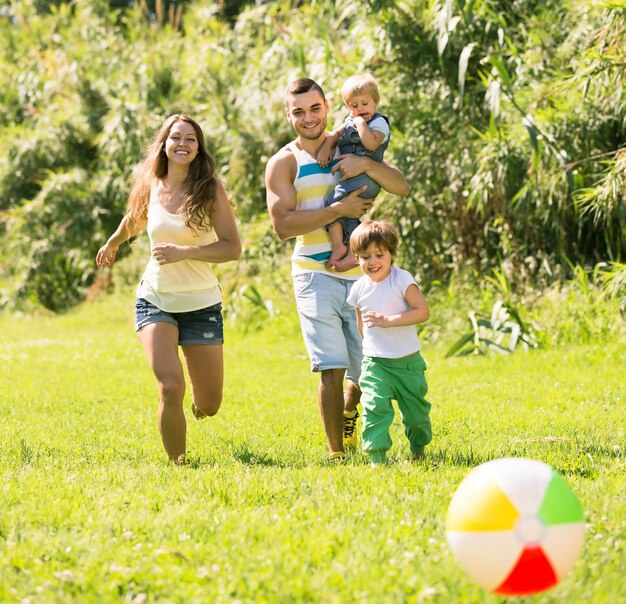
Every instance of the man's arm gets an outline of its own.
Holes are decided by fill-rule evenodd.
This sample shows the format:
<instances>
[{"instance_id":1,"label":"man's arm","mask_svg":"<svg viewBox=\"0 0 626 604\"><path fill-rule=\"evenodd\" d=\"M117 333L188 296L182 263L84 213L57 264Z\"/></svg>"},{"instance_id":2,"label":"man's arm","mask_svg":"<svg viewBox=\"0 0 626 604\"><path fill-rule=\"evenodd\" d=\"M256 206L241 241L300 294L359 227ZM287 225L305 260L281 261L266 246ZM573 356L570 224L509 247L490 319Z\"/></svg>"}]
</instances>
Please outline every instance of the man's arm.
<instances>
[{"instance_id":1,"label":"man's arm","mask_svg":"<svg viewBox=\"0 0 626 604\"><path fill-rule=\"evenodd\" d=\"M314 210L297 210L296 192L293 183L296 167L295 159L290 151L283 149L271 158L267 164L265 176L268 211L272 225L279 238L283 240L305 234L323 227L341 217L358 218L364 214L372 204L372 199L362 199L357 196L365 189L365 186L351 193L342 200L327 207Z\"/></svg>"},{"instance_id":2,"label":"man's arm","mask_svg":"<svg viewBox=\"0 0 626 604\"><path fill-rule=\"evenodd\" d=\"M378 162L368 157L349 154L351 155L340 156L340 160L332 169L333 173L340 171L341 175L340 182L364 172L384 189L390 193L401 196L406 196L409 192L409 186L403 174L394 166L385 161Z\"/></svg>"}]
</instances>

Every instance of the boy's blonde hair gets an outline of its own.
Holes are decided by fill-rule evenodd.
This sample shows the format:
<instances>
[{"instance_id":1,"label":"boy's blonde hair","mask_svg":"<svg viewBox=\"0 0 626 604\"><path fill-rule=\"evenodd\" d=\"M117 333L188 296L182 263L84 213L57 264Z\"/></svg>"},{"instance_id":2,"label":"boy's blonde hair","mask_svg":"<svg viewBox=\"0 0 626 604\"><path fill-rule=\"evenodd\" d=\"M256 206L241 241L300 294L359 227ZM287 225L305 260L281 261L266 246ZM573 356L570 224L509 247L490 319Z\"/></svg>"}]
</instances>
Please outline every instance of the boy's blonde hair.
<instances>
[{"instance_id":1,"label":"boy's blonde hair","mask_svg":"<svg viewBox=\"0 0 626 604\"><path fill-rule=\"evenodd\" d=\"M359 257L362 254L372 245L376 245L379 249L388 251L394 259L396 257L399 244L399 237L395 228L389 223L385 221L367 221L360 224L353 232L350 238L350 248L355 257Z\"/></svg>"},{"instance_id":2,"label":"boy's blonde hair","mask_svg":"<svg viewBox=\"0 0 626 604\"><path fill-rule=\"evenodd\" d=\"M357 95L366 94L370 94L373 100L378 104L380 100L380 95L377 81L371 73L365 73L352 76L343 83L341 90L342 97L345 103L347 103L349 99Z\"/></svg>"}]
</instances>

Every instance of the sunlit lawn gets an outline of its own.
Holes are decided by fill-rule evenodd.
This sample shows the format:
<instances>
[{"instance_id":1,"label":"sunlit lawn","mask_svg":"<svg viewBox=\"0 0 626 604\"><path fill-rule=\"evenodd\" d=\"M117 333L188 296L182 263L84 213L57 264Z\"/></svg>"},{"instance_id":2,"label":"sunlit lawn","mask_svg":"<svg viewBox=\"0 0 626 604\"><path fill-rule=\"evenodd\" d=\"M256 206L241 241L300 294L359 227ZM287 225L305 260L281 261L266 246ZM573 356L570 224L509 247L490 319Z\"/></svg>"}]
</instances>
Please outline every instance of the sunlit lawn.
<instances>
[{"instance_id":1,"label":"sunlit lawn","mask_svg":"<svg viewBox=\"0 0 626 604\"><path fill-rule=\"evenodd\" d=\"M584 553L561 585L532 602L617 602L623 595L623 568L626 527L624 433L626 345L611 341L559 350L550 349L504 356L443 360L444 347L425 346L435 436L425 465L408 464L408 450L399 422L394 423L391 465L373 469L359 452L344 466L328 466L322 429L315 402L317 378L310 373L293 315L269 322L262 331L247 333L230 325L227 330L225 403L217 417L196 423L187 406L189 466L181 469L167 465L156 429L156 388L132 329L131 300L113 296L57 318L0 317L0 467L3 476L0 511L0 602L491 602L502 601L474 586L455 563L445 541L444 519L450 497L471 466L500 456L524 456L546 461L562 472L582 503L588 525Z\"/></svg>"}]
</instances>

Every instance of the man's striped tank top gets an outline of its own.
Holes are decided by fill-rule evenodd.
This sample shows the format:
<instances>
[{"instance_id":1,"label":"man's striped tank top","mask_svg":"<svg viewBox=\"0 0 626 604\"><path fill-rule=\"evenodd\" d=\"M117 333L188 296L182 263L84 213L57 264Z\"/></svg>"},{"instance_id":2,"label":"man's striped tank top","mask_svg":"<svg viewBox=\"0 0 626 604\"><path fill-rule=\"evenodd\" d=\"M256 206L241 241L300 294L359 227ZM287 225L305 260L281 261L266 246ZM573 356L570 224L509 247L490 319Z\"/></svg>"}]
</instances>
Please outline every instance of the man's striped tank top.
<instances>
[{"instance_id":1,"label":"man's striped tank top","mask_svg":"<svg viewBox=\"0 0 626 604\"><path fill-rule=\"evenodd\" d=\"M336 158L326 168L322 168L312 156L298 147L294 140L288 146L297 161L297 171L294 183L294 187L296 191L297 210L311 210L323 208L325 199L330 193L339 180L339 176L331 173L332 168L337 162ZM292 274L297 274L309 272L322 272L342 279L355 280L362 276L362 272L358 266L349 271L338 273L326 268L324 264L329 258L331 254L331 245L329 235L325 228L321 228L297 237L292 257Z\"/></svg>"}]
</instances>

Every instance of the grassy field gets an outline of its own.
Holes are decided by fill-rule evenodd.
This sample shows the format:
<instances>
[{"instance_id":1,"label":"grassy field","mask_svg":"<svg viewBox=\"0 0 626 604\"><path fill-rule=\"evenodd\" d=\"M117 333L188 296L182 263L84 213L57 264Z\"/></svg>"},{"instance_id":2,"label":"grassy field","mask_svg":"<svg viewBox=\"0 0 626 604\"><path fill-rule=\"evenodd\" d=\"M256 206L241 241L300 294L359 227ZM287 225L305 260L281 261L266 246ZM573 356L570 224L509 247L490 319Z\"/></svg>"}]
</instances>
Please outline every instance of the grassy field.
<instances>
[{"instance_id":1,"label":"grassy field","mask_svg":"<svg viewBox=\"0 0 626 604\"><path fill-rule=\"evenodd\" d=\"M391 465L372 469L361 452L353 454L346 465L328 466L323 434L315 400L317 378L310 373L294 316L268 323L264 330L245 334L231 326L227 330L225 403L217 417L196 423L187 406L189 467L169 467L156 429L156 388L133 332L131 300L113 296L56 318L0 316L0 493L0 602L237 602L298 603L503 602L475 586L456 565L445 541L444 520L450 497L472 466L501 456L524 456L546 461L562 472L584 506L587 528L584 552L572 571L558 587L527 602L616 602L622 598L626 535L625 408L625 344L610 340L591 345L476 358L444 359L444 346L425 346L435 436L425 464L411 464L399 421L394 424Z\"/></svg>"}]
</instances>

